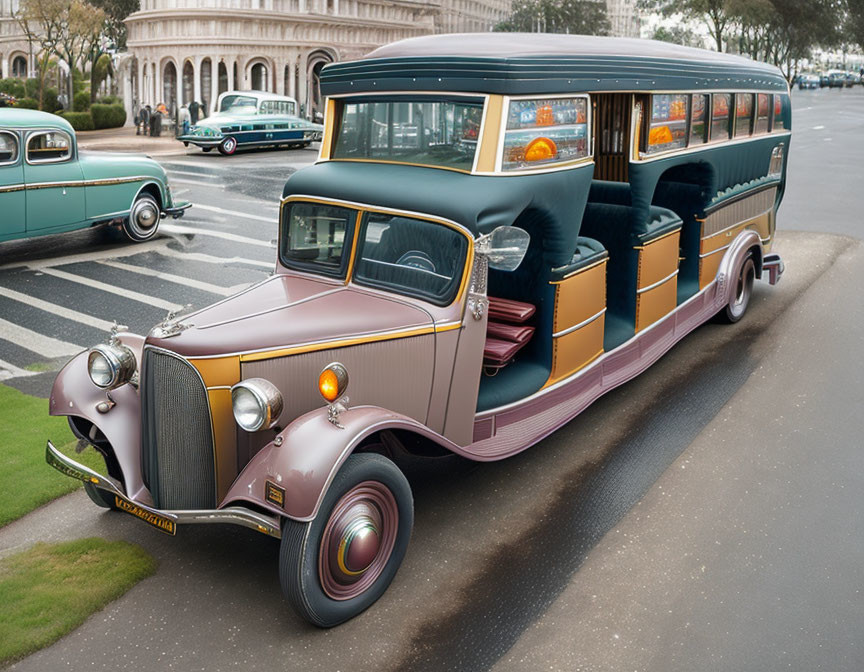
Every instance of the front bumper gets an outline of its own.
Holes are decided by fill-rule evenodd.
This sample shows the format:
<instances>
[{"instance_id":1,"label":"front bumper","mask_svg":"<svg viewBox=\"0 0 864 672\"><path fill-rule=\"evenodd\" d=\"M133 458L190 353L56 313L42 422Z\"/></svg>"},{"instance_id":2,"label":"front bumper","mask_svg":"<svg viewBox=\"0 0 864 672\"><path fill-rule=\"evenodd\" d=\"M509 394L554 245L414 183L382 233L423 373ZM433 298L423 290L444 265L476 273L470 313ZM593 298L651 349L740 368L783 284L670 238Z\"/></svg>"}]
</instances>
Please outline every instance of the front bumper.
<instances>
[{"instance_id":1,"label":"front bumper","mask_svg":"<svg viewBox=\"0 0 864 672\"><path fill-rule=\"evenodd\" d=\"M762 270L763 274L767 272L768 276L768 281L770 285L774 285L778 283L785 270L785 265L779 255L780 254L773 253L765 255L762 265Z\"/></svg>"},{"instance_id":2,"label":"front bumper","mask_svg":"<svg viewBox=\"0 0 864 672\"><path fill-rule=\"evenodd\" d=\"M187 201L181 201L170 208L165 208L162 213L162 217L172 216L175 220L183 216L186 210L192 207L192 203Z\"/></svg>"},{"instance_id":3,"label":"front bumper","mask_svg":"<svg viewBox=\"0 0 864 672\"><path fill-rule=\"evenodd\" d=\"M281 538L281 525L278 517L259 513L241 506L235 506L212 510L184 510L176 511L162 510L130 499L122 492L120 484L109 476L104 476L61 453L49 440L46 447L46 462L60 472L113 494L116 508L139 518L163 532L174 535L178 524L207 523L223 523L234 524L250 528L276 538Z\"/></svg>"},{"instance_id":4,"label":"front bumper","mask_svg":"<svg viewBox=\"0 0 864 672\"><path fill-rule=\"evenodd\" d=\"M199 147L216 147L221 143L225 136L201 136L188 134L184 134L176 137L177 140L184 143L192 144Z\"/></svg>"}]
</instances>

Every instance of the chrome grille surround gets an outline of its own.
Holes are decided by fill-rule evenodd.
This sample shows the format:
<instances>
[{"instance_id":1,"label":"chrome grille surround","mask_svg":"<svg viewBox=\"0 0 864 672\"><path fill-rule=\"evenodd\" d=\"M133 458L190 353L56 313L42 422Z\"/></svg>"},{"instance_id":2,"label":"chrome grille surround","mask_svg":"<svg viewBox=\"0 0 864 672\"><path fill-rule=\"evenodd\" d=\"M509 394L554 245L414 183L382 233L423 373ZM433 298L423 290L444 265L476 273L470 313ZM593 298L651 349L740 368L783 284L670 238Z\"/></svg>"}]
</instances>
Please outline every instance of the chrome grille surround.
<instances>
[{"instance_id":1,"label":"chrome grille surround","mask_svg":"<svg viewBox=\"0 0 864 672\"><path fill-rule=\"evenodd\" d=\"M144 349L140 387L142 418L142 454L144 478L157 507L172 510L197 509L214 509L217 505L214 442L208 395L203 381L197 370L182 357L169 351L149 346Z\"/></svg>"}]
</instances>

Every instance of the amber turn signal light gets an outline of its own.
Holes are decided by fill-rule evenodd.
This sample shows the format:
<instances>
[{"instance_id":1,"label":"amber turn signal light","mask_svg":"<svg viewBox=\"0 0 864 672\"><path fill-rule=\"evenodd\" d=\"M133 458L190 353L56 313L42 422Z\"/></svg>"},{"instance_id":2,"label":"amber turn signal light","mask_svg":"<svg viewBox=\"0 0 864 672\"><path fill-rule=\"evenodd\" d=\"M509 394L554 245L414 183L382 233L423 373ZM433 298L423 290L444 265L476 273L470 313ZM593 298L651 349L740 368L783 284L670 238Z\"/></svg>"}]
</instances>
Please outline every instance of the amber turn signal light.
<instances>
[{"instance_id":1,"label":"amber turn signal light","mask_svg":"<svg viewBox=\"0 0 864 672\"><path fill-rule=\"evenodd\" d=\"M533 140L526 146L525 153L525 160L529 162L540 161L554 159L557 155L557 147L554 141L549 138L543 137L538 137Z\"/></svg>"},{"instance_id":2,"label":"amber turn signal light","mask_svg":"<svg viewBox=\"0 0 864 672\"><path fill-rule=\"evenodd\" d=\"M341 363L335 362L325 367L320 374L318 383L320 392L322 396L327 402L332 403L339 399L344 393L347 388L348 382L348 375L347 370Z\"/></svg>"}]
</instances>

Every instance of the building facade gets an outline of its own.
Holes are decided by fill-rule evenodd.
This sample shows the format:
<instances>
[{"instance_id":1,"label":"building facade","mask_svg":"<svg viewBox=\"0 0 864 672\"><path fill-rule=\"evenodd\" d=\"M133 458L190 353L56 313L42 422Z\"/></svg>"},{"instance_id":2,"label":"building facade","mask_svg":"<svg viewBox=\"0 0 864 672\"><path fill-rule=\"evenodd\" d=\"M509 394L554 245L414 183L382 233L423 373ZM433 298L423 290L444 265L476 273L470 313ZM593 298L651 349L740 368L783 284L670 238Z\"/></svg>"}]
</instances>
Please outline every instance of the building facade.
<instances>
[{"instance_id":1,"label":"building facade","mask_svg":"<svg viewBox=\"0 0 864 672\"><path fill-rule=\"evenodd\" d=\"M610 36L621 37L639 38L641 30L641 19L640 14L637 8L637 0L606 0L607 4L607 16L610 23Z\"/></svg>"},{"instance_id":2,"label":"building facade","mask_svg":"<svg viewBox=\"0 0 864 672\"><path fill-rule=\"evenodd\" d=\"M0 0L0 79L8 77L27 78L31 70L32 56L30 52L30 46L22 30L13 17L18 8L18 0Z\"/></svg>"}]
</instances>

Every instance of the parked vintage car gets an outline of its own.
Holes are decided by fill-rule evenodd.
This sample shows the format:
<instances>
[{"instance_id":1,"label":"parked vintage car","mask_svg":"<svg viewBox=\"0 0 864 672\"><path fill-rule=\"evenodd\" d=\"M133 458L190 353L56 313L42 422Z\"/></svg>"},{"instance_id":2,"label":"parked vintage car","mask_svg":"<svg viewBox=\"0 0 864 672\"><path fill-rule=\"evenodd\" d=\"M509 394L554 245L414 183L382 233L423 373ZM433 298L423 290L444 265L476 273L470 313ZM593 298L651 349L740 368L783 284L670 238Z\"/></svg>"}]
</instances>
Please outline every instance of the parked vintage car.
<instances>
[{"instance_id":1,"label":"parked vintage car","mask_svg":"<svg viewBox=\"0 0 864 672\"><path fill-rule=\"evenodd\" d=\"M156 235L160 218L166 216L181 217L191 203L173 200L164 169L156 162L144 156L101 152L93 153L79 152L73 127L60 116L37 111L10 108L0 110L0 213L0 242L69 231L101 224L118 224L129 240L137 242L148 240Z\"/></svg>"},{"instance_id":2,"label":"parked vintage car","mask_svg":"<svg viewBox=\"0 0 864 672\"><path fill-rule=\"evenodd\" d=\"M820 87L820 76L813 73L803 73L798 76L797 84L799 89L816 89Z\"/></svg>"},{"instance_id":3,"label":"parked vintage car","mask_svg":"<svg viewBox=\"0 0 864 672\"><path fill-rule=\"evenodd\" d=\"M822 82L821 86L831 88L843 88L846 83L846 74L844 71L836 70L832 70L823 74Z\"/></svg>"},{"instance_id":4,"label":"parked vintage car","mask_svg":"<svg viewBox=\"0 0 864 672\"><path fill-rule=\"evenodd\" d=\"M232 298L157 326L147 335L121 333L73 359L57 376L49 412L68 416L74 433L105 454L107 475L88 469L48 444L46 457L55 468L82 480L95 503L130 513L172 535L184 523L232 522L281 539L280 578L287 599L310 622L329 627L356 615L380 597L396 573L408 545L413 519L412 491L399 465L452 453L477 462L504 459L528 448L580 413L601 395L645 370L691 331L713 317L735 323L745 315L756 278L778 282L784 266L772 248L776 212L784 191L791 120L789 88L779 69L740 57L638 39L486 33L416 38L380 48L360 61L332 64L321 72L327 122L319 162L290 176L283 191L275 275Z\"/></svg>"},{"instance_id":5,"label":"parked vintage car","mask_svg":"<svg viewBox=\"0 0 864 672\"><path fill-rule=\"evenodd\" d=\"M257 91L229 91L221 94L217 103L217 113L201 121L190 129L189 133L177 137L186 146L193 144L208 152L215 147L224 155L232 155L238 148L272 146L294 148L305 147L322 138L323 125L313 123L297 116L297 103L293 98Z\"/></svg>"}]
</instances>

